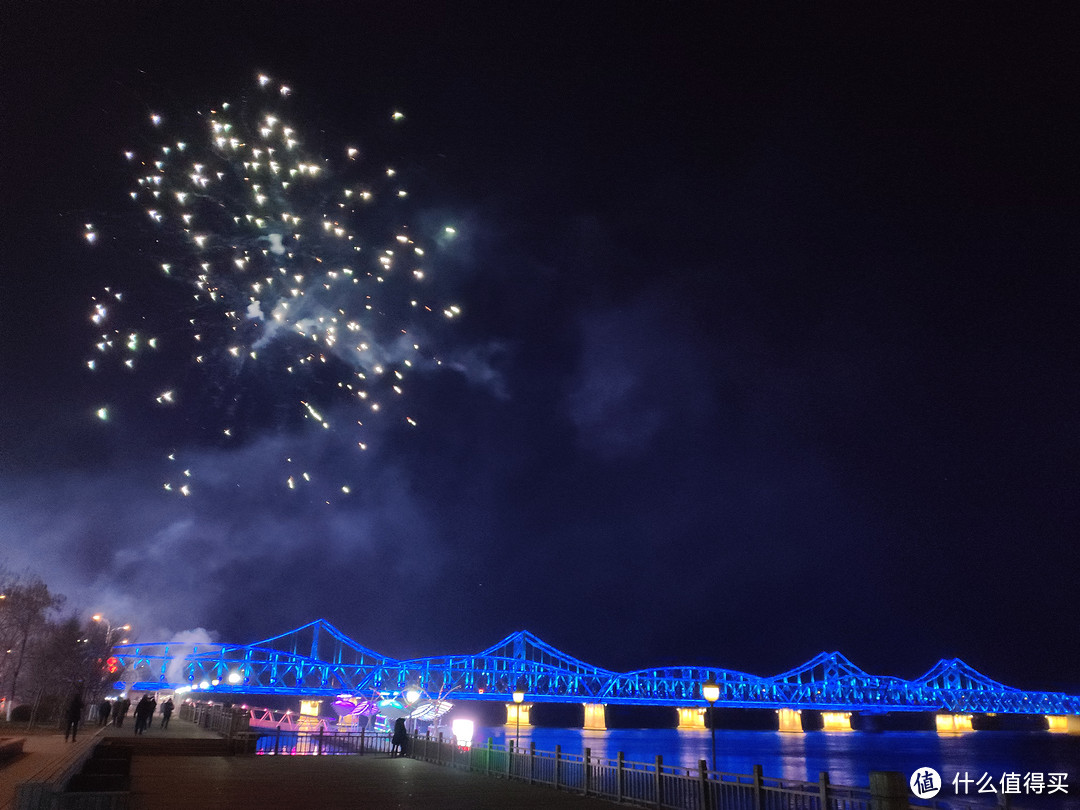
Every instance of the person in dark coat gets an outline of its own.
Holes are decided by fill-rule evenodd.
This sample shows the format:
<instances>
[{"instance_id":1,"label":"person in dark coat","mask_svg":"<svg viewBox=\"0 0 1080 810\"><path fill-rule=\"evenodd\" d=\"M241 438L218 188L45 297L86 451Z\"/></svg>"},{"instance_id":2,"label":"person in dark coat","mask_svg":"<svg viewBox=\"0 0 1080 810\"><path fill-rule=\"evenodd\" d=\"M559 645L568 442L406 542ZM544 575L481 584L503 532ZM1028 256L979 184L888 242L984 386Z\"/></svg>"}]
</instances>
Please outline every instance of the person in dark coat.
<instances>
[{"instance_id":1,"label":"person in dark coat","mask_svg":"<svg viewBox=\"0 0 1080 810\"><path fill-rule=\"evenodd\" d=\"M406 756L408 752L408 732L406 726L405 718L398 718L395 722L394 731L391 741L392 745L391 752L392 756Z\"/></svg>"},{"instance_id":2,"label":"person in dark coat","mask_svg":"<svg viewBox=\"0 0 1080 810\"><path fill-rule=\"evenodd\" d=\"M150 724L153 710L153 704L149 695L147 692L140 700L136 706L135 713L135 734L142 734Z\"/></svg>"},{"instance_id":3,"label":"person in dark coat","mask_svg":"<svg viewBox=\"0 0 1080 810\"><path fill-rule=\"evenodd\" d=\"M122 727L125 718L131 703L130 699L125 696L119 699L114 705L113 713L114 723L117 727Z\"/></svg>"},{"instance_id":4,"label":"person in dark coat","mask_svg":"<svg viewBox=\"0 0 1080 810\"><path fill-rule=\"evenodd\" d=\"M171 716L174 710L174 704L172 698L168 698L162 705L161 709L162 719L160 727L162 729L167 729Z\"/></svg>"},{"instance_id":5,"label":"person in dark coat","mask_svg":"<svg viewBox=\"0 0 1080 810\"><path fill-rule=\"evenodd\" d=\"M65 713L65 723L64 738L66 742L70 734L73 743L76 741L78 726L81 719L83 710L85 705L79 691L76 691L73 695L68 704Z\"/></svg>"},{"instance_id":6,"label":"person in dark coat","mask_svg":"<svg viewBox=\"0 0 1080 810\"><path fill-rule=\"evenodd\" d=\"M98 712L99 726L104 726L108 724L112 710L113 703L104 698L99 705Z\"/></svg>"}]
</instances>

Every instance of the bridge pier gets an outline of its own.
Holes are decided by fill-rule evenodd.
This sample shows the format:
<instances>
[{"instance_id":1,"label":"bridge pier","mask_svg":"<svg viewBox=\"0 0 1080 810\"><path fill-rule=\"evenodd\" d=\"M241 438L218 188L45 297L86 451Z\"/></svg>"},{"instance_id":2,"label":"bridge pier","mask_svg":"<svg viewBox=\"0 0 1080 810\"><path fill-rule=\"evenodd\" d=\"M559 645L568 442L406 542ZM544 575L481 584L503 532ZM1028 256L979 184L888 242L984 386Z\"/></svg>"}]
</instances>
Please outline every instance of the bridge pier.
<instances>
[{"instance_id":1,"label":"bridge pier","mask_svg":"<svg viewBox=\"0 0 1080 810\"><path fill-rule=\"evenodd\" d=\"M1051 733L1059 733L1080 734L1080 715L1047 715L1048 729Z\"/></svg>"},{"instance_id":2,"label":"bridge pier","mask_svg":"<svg viewBox=\"0 0 1080 810\"><path fill-rule=\"evenodd\" d=\"M968 714L950 714L940 713L935 716L936 725L936 729L939 734L956 734L973 731L972 719L972 715Z\"/></svg>"},{"instance_id":3,"label":"bridge pier","mask_svg":"<svg viewBox=\"0 0 1080 810\"><path fill-rule=\"evenodd\" d=\"M305 699L300 701L300 712L297 722L297 728L301 731L313 731L319 727L319 712L322 700Z\"/></svg>"},{"instance_id":4,"label":"bridge pier","mask_svg":"<svg viewBox=\"0 0 1080 810\"><path fill-rule=\"evenodd\" d=\"M698 707L688 707L690 708L678 707L678 730L700 730L706 728L705 719L705 709Z\"/></svg>"},{"instance_id":5,"label":"bridge pier","mask_svg":"<svg viewBox=\"0 0 1080 810\"><path fill-rule=\"evenodd\" d=\"M507 717L506 726L511 727L531 727L530 718L530 711L533 705L530 703L506 703Z\"/></svg>"},{"instance_id":6,"label":"bridge pier","mask_svg":"<svg viewBox=\"0 0 1080 810\"><path fill-rule=\"evenodd\" d=\"M802 722L801 711L789 708L777 709L779 723L778 730L784 733L803 733L804 730Z\"/></svg>"},{"instance_id":7,"label":"bridge pier","mask_svg":"<svg viewBox=\"0 0 1080 810\"><path fill-rule=\"evenodd\" d=\"M853 730L851 722L852 712L824 711L821 715L823 726L821 730L831 732L845 732Z\"/></svg>"},{"instance_id":8,"label":"bridge pier","mask_svg":"<svg viewBox=\"0 0 1080 810\"><path fill-rule=\"evenodd\" d=\"M584 715L583 730L607 730L605 704L591 704L587 703L582 705L584 706Z\"/></svg>"}]
</instances>

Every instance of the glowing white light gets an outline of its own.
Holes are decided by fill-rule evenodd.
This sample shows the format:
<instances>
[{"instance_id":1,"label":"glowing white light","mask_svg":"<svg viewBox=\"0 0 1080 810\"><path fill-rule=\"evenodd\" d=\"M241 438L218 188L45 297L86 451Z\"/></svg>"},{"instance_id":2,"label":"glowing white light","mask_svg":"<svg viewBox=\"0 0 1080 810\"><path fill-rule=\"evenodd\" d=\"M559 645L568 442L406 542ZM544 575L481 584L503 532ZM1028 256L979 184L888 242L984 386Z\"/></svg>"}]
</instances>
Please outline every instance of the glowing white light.
<instances>
[{"instance_id":1,"label":"glowing white light","mask_svg":"<svg viewBox=\"0 0 1080 810\"><path fill-rule=\"evenodd\" d=\"M228 676L228 682L233 685L239 684L243 679L241 674L236 671L232 671Z\"/></svg>"},{"instance_id":2,"label":"glowing white light","mask_svg":"<svg viewBox=\"0 0 1080 810\"><path fill-rule=\"evenodd\" d=\"M474 730L474 721L464 718L455 718L451 724L452 734L456 739L459 746L466 747L470 747Z\"/></svg>"}]
</instances>

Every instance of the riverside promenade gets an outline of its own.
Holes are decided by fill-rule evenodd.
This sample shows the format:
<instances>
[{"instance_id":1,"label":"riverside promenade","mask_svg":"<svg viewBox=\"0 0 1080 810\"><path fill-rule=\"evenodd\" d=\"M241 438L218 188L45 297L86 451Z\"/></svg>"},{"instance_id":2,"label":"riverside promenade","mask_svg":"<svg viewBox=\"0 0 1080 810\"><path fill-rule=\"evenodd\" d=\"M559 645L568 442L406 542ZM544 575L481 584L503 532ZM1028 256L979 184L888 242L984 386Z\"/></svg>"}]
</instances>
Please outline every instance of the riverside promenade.
<instances>
[{"instance_id":1,"label":"riverside promenade","mask_svg":"<svg viewBox=\"0 0 1080 810\"><path fill-rule=\"evenodd\" d=\"M202 755L185 753L200 739L221 739L220 735L174 717L166 731L155 728L145 735L135 736L131 727L84 728L76 744L64 741L61 733L27 736L22 756L0 764L0 810L15 810L15 785L37 778L90 751L105 738L122 737L133 746L130 777L130 810L178 810L247 807L270 808L443 808L455 810L495 808L609 810L617 805L606 801L403 758L394 758L382 753L359 756L302 756Z\"/></svg>"},{"instance_id":2,"label":"riverside promenade","mask_svg":"<svg viewBox=\"0 0 1080 810\"><path fill-rule=\"evenodd\" d=\"M19 783L31 781L62 766L64 762L87 755L112 727L100 728L93 725L81 727L77 742L66 741L61 731L53 733L43 733L38 729L24 737L22 754L0 761L0 810L11 810L14 806L16 787ZM3 732L10 738L22 737L15 728ZM116 733L121 733L126 729L116 729Z\"/></svg>"}]
</instances>

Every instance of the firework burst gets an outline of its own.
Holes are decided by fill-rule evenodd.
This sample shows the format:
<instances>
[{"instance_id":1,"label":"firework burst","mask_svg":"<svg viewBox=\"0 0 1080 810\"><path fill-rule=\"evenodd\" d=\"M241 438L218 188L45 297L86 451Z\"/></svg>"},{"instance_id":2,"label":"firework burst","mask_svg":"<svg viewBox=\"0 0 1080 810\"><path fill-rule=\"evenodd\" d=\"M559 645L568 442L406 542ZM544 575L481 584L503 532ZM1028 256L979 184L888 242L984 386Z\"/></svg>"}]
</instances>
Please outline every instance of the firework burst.
<instances>
[{"instance_id":1,"label":"firework burst","mask_svg":"<svg viewBox=\"0 0 1080 810\"><path fill-rule=\"evenodd\" d=\"M240 104L225 103L196 113L190 126L171 127L168 116L155 112L147 117L152 138L146 148L123 153L134 177L129 196L138 213L139 262L173 289L184 290L183 303L168 313L168 332L153 334L127 325L146 322L145 315L123 317L131 297L113 285L94 298L89 318L98 331L88 369L117 368L134 372L148 354L181 359L179 363L148 362L175 368L173 381L158 369L146 405L163 408L199 407L201 422L225 442L243 440L253 413L287 413L288 421L331 432L361 451L368 446L368 421L379 416L417 425L404 404L408 375L420 366L439 363L426 344L437 322L458 317L458 306L435 303L431 279L436 257L457 235L452 224L422 235L409 226L412 203L403 170L363 159L360 145L343 143L325 156L309 145L304 130L289 118L292 90L259 75L256 90ZM193 491L190 468L165 482L164 489L186 495ZM312 480L308 472L283 477L281 486L293 489ZM405 126L405 115L396 109L385 114L389 127ZM102 238L94 224L86 223L83 236L92 246ZM97 416L110 420L115 410L103 404ZM348 495L349 484L339 484L335 490Z\"/></svg>"}]
</instances>

